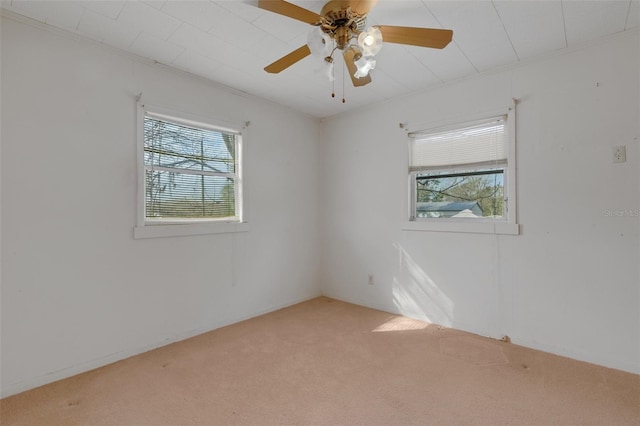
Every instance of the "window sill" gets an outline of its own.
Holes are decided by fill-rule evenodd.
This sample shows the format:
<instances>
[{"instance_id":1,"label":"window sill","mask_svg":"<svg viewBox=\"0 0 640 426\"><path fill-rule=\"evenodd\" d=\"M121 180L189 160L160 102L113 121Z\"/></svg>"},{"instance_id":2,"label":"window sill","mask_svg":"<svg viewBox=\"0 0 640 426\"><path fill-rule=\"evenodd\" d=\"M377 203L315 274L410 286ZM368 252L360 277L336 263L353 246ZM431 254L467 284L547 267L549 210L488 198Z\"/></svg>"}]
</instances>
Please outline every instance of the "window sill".
<instances>
[{"instance_id":1,"label":"window sill","mask_svg":"<svg viewBox=\"0 0 640 426\"><path fill-rule=\"evenodd\" d=\"M520 228L519 224L506 223L502 222L480 222L470 223L449 221L445 222L423 221L409 221L402 224L402 230L409 231L443 232L462 233L490 234L499 235L520 235Z\"/></svg>"},{"instance_id":2,"label":"window sill","mask_svg":"<svg viewBox=\"0 0 640 426\"><path fill-rule=\"evenodd\" d=\"M150 224L143 226L136 226L133 230L133 235L134 239L156 238L201 235L229 233L244 232L250 231L248 222L228 222L202 223L178 224Z\"/></svg>"}]
</instances>

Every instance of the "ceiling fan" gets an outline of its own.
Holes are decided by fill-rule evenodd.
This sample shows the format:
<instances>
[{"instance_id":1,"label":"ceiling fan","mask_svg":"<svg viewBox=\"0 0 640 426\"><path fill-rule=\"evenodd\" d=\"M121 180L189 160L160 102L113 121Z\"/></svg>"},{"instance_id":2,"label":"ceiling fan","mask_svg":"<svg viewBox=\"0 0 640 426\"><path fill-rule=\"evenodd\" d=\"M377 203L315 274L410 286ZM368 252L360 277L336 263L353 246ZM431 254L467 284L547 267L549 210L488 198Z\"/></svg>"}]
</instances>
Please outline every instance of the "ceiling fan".
<instances>
[{"instance_id":1,"label":"ceiling fan","mask_svg":"<svg viewBox=\"0 0 640 426\"><path fill-rule=\"evenodd\" d=\"M309 55L321 56L324 60L324 64L332 73L333 55L336 49L342 51L345 63L354 86L363 86L371 82L369 71L375 67L375 62L372 58L380 49L383 42L402 44L441 49L448 45L453 35L453 30L380 25L366 27L366 16L379 0L331 0L326 3L319 14L283 0L259 0L257 7L310 24L315 27L309 35L308 43L293 51L264 68L268 73L279 73Z\"/></svg>"}]
</instances>

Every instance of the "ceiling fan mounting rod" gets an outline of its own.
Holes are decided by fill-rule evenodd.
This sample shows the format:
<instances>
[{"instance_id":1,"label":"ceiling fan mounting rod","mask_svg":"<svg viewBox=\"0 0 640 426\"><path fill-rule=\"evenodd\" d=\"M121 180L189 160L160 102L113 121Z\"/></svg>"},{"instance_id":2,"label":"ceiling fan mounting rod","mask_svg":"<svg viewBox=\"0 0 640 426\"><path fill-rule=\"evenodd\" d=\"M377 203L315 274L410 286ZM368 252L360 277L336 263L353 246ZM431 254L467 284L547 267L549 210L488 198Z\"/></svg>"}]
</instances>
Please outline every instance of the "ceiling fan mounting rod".
<instances>
[{"instance_id":1,"label":"ceiling fan mounting rod","mask_svg":"<svg viewBox=\"0 0 640 426\"><path fill-rule=\"evenodd\" d=\"M338 27L335 34L335 38L338 49L343 50L347 47L351 38L352 38L350 29L346 27Z\"/></svg>"}]
</instances>

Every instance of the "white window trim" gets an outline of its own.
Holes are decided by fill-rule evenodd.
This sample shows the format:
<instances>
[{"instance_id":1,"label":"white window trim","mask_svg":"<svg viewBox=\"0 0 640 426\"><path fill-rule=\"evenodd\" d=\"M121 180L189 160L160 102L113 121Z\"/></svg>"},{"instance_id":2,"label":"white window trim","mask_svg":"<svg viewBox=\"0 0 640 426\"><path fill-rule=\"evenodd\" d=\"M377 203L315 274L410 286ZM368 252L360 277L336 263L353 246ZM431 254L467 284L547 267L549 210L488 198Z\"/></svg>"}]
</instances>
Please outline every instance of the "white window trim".
<instances>
[{"instance_id":1,"label":"white window trim","mask_svg":"<svg viewBox=\"0 0 640 426\"><path fill-rule=\"evenodd\" d=\"M133 239L186 236L242 232L248 232L249 228L243 207L243 138L246 125L175 111L165 108L137 102L136 132L137 146L137 212L136 225L133 230ZM144 119L146 115L160 118L165 117L170 121L196 127L202 127L232 132L239 135L236 148L237 165L235 190L236 210L236 219L231 221L227 218L219 219L199 219L171 220L156 221L145 218L145 196L144 139Z\"/></svg>"},{"instance_id":2,"label":"white window trim","mask_svg":"<svg viewBox=\"0 0 640 426\"><path fill-rule=\"evenodd\" d=\"M505 110L494 111L490 113L453 122L441 123L437 125L433 124L419 127L424 129L450 126L455 123L462 124L500 115L506 116L508 139L508 154L506 171L504 179L504 185L506 189L505 206L507 213L504 219L478 219L470 220L451 218L412 218L415 210L415 174L410 172L408 176L408 187L409 191L408 204L408 220L402 224L402 230L409 231L443 232L506 235L520 235L520 226L517 222L517 198L516 194L517 178L516 149L516 99L514 104Z\"/></svg>"}]
</instances>

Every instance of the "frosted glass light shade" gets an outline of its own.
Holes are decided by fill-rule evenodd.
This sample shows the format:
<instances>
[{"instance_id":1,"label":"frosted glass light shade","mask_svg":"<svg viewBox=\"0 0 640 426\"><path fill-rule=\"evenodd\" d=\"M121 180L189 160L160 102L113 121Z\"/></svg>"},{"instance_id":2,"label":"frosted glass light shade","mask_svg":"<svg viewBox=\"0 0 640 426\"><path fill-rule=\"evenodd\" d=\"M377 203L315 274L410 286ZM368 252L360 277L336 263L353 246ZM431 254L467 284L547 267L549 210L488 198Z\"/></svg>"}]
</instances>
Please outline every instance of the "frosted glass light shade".
<instances>
[{"instance_id":1,"label":"frosted glass light shade","mask_svg":"<svg viewBox=\"0 0 640 426\"><path fill-rule=\"evenodd\" d=\"M353 62L357 68L356 72L354 73L354 77L360 78L367 76L370 70L374 69L376 64L376 60L366 58L365 56L361 56L361 57Z\"/></svg>"},{"instance_id":2,"label":"frosted glass light shade","mask_svg":"<svg viewBox=\"0 0 640 426\"><path fill-rule=\"evenodd\" d=\"M382 35L381 31L375 27L369 27L358 35L358 45L361 49L364 56L374 56L381 50L383 42Z\"/></svg>"},{"instance_id":3,"label":"frosted glass light shade","mask_svg":"<svg viewBox=\"0 0 640 426\"><path fill-rule=\"evenodd\" d=\"M322 76L331 82L335 80L333 70L334 65L332 61L327 61L326 59L322 61L322 64L315 68L314 71L318 74Z\"/></svg>"},{"instance_id":4,"label":"frosted glass light shade","mask_svg":"<svg viewBox=\"0 0 640 426\"><path fill-rule=\"evenodd\" d=\"M307 40L307 44L313 56L324 58L330 55L331 51L331 38L326 34L318 27L314 27L308 34Z\"/></svg>"}]
</instances>

